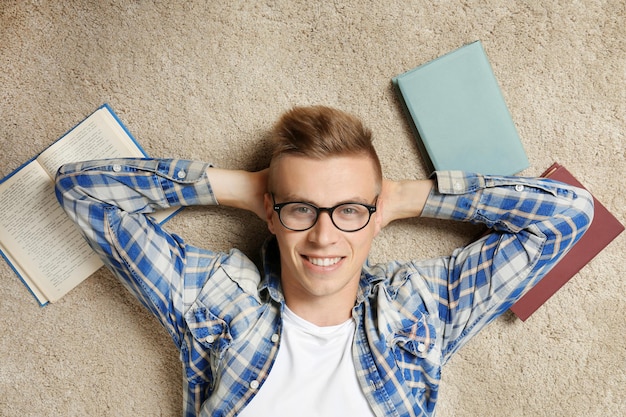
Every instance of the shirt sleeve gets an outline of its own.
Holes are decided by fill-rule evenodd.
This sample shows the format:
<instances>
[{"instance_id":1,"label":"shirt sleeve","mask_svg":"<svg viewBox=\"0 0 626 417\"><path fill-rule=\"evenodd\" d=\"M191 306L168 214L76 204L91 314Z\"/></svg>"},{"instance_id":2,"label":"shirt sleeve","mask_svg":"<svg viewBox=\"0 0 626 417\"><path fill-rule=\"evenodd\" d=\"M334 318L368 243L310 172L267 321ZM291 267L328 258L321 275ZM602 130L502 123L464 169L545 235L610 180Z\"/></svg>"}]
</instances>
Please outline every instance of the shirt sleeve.
<instances>
[{"instance_id":1,"label":"shirt sleeve","mask_svg":"<svg viewBox=\"0 0 626 417\"><path fill-rule=\"evenodd\" d=\"M217 204L206 174L209 163L181 160L128 159L116 159L83 162L64 165L59 169L56 179L56 196L70 218L76 223L91 246L111 270L123 283L161 322L179 347L185 329L183 317L187 305L196 298L210 270L210 263L214 261L208 253L204 256L207 268L193 268L204 273L196 275L187 274L189 253L193 249L184 244L181 238L164 230L151 216L157 210L180 206Z\"/></svg>"},{"instance_id":2,"label":"shirt sleeve","mask_svg":"<svg viewBox=\"0 0 626 417\"><path fill-rule=\"evenodd\" d=\"M443 329L441 344L444 361L482 328L505 311L551 269L579 239L587 229L593 217L593 199L586 190L551 180L514 177L501 177L466 174L461 172L436 172L437 185L428 198L422 216L486 224L490 232L468 246L455 250L451 256L419 265L419 274L432 294L431 309L437 310Z\"/></svg>"}]
</instances>

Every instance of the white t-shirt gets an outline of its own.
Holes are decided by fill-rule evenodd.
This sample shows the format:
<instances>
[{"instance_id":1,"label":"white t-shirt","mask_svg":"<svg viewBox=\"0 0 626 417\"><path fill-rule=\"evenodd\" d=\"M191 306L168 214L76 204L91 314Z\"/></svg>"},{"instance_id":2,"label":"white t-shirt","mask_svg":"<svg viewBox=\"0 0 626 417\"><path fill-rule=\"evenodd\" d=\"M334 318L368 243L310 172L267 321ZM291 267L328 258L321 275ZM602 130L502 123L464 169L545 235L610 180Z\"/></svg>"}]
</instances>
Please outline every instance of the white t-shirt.
<instances>
[{"instance_id":1,"label":"white t-shirt","mask_svg":"<svg viewBox=\"0 0 626 417\"><path fill-rule=\"evenodd\" d=\"M337 326L319 327L304 320L285 307L282 338L276 361L266 381L257 394L240 414L241 417L297 417L320 416L328 417L337 416L374 416L357 380L352 353L352 347L355 330L355 322L351 319Z\"/></svg>"}]
</instances>

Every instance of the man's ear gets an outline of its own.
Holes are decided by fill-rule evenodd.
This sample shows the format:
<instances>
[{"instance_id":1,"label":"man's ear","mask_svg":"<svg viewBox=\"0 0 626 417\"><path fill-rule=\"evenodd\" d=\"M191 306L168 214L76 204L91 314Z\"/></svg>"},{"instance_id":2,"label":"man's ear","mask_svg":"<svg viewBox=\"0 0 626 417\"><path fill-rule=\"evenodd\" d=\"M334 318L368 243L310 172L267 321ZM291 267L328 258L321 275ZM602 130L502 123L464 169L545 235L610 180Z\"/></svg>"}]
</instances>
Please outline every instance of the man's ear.
<instances>
[{"instance_id":1,"label":"man's ear","mask_svg":"<svg viewBox=\"0 0 626 417\"><path fill-rule=\"evenodd\" d=\"M275 232L276 225L275 224L275 219L273 207L273 200L270 193L265 193L264 198L264 203L266 218L266 223L267 221L269 231L273 234L277 234Z\"/></svg>"}]
</instances>

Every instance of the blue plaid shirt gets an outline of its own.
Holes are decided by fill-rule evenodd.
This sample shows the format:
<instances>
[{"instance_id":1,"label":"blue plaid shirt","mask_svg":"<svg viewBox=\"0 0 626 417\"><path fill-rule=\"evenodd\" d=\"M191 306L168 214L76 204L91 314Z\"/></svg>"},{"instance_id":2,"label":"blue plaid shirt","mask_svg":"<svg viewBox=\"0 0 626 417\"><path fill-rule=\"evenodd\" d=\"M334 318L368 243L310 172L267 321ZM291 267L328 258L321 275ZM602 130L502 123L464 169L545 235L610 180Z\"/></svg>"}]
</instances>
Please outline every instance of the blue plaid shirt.
<instances>
[{"instance_id":1,"label":"blue plaid shirt","mask_svg":"<svg viewBox=\"0 0 626 417\"><path fill-rule=\"evenodd\" d=\"M278 246L272 238L263 247L263 265L258 267L237 249L224 254L186 244L182 238L165 230L148 215L156 210L176 206L217 204L205 172L208 164L182 160L123 159L72 164L62 167L57 177L57 197L69 216L79 225L90 244L116 276L162 323L178 348L184 369L184 416L234 416L246 406L266 381L281 342L283 299L280 282ZM531 287L572 247L589 225L593 214L592 199L586 191L545 179L483 176L452 172L436 173L437 184L423 209L423 216L486 224L493 232L445 257L424 261L365 264L353 313L357 328L353 349L356 372L366 398L376 416L433 416L443 364L474 335L508 308Z\"/></svg>"}]
</instances>

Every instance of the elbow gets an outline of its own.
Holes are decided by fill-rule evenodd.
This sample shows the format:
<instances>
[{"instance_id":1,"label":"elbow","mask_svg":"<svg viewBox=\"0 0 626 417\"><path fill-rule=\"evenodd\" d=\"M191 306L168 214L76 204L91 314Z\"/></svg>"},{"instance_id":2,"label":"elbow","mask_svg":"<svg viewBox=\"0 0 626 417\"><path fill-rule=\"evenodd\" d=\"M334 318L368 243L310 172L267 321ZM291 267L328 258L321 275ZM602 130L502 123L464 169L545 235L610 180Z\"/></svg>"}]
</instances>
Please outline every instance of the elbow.
<instances>
[{"instance_id":1,"label":"elbow","mask_svg":"<svg viewBox=\"0 0 626 417\"><path fill-rule=\"evenodd\" d=\"M74 162L76 163L69 163L61 165L58 169L56 173L56 178L58 182L59 177L61 177L70 173L79 171L82 164Z\"/></svg>"},{"instance_id":2,"label":"elbow","mask_svg":"<svg viewBox=\"0 0 626 417\"><path fill-rule=\"evenodd\" d=\"M543 260L553 265L569 252L578 242L588 230L593 220L594 214L594 200L592 195L584 189L580 188L570 187L567 199L567 204L563 206L563 210L553 214L548 222L541 229L544 240L542 252L542 256Z\"/></svg>"},{"instance_id":3,"label":"elbow","mask_svg":"<svg viewBox=\"0 0 626 417\"><path fill-rule=\"evenodd\" d=\"M77 184L75 180L73 180L70 174L76 172L76 164L65 164L60 167L57 171L55 178L55 182L54 187L55 195L59 203L65 208L64 200L65 201L72 198L69 197L76 191Z\"/></svg>"},{"instance_id":4,"label":"elbow","mask_svg":"<svg viewBox=\"0 0 626 417\"><path fill-rule=\"evenodd\" d=\"M55 176L55 192L57 193L57 197L59 196L59 192L62 187L63 189L64 178L66 177L67 173L72 171L71 164L64 164L66 165L61 165L58 169Z\"/></svg>"},{"instance_id":5,"label":"elbow","mask_svg":"<svg viewBox=\"0 0 626 417\"><path fill-rule=\"evenodd\" d=\"M60 168L57 172L55 179L55 184L54 189L56 198L60 205L64 207L65 194L67 194L68 188L66 184L67 182L67 178L64 178L63 174Z\"/></svg>"},{"instance_id":6,"label":"elbow","mask_svg":"<svg viewBox=\"0 0 626 417\"><path fill-rule=\"evenodd\" d=\"M594 199L590 192L584 189L577 189L577 201L580 201L580 211L582 215L586 218L586 225L585 230L587 230L593 220L594 216Z\"/></svg>"},{"instance_id":7,"label":"elbow","mask_svg":"<svg viewBox=\"0 0 626 417\"><path fill-rule=\"evenodd\" d=\"M571 208L569 210L569 217L571 218L572 226L573 244L575 244L584 234L589 228L594 218L594 198L587 190L580 188L576 188Z\"/></svg>"}]
</instances>

